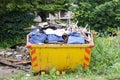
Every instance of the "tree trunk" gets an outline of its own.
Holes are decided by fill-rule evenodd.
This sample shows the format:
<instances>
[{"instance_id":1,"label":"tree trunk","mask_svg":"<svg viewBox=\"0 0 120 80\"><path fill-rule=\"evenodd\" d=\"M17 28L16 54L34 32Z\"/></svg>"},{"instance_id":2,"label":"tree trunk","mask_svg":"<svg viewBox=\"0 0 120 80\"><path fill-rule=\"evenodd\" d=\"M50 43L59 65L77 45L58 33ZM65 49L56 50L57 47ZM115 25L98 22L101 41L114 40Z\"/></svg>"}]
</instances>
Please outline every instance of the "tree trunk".
<instances>
[{"instance_id":1,"label":"tree trunk","mask_svg":"<svg viewBox=\"0 0 120 80\"><path fill-rule=\"evenodd\" d=\"M37 14L41 17L42 21L43 22L47 21L46 16L46 12L44 12L42 11Z\"/></svg>"}]
</instances>

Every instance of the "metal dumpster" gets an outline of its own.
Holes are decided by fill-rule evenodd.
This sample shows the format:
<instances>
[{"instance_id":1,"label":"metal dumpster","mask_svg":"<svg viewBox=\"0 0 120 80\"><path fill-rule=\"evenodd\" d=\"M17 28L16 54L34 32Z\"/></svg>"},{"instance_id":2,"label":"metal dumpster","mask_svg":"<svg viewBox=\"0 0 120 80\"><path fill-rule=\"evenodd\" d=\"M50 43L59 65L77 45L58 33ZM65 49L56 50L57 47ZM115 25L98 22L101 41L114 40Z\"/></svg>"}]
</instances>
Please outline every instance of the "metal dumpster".
<instances>
[{"instance_id":1,"label":"metal dumpster","mask_svg":"<svg viewBox=\"0 0 120 80\"><path fill-rule=\"evenodd\" d=\"M28 49L29 47L31 58L32 68L36 73L42 71L47 71L53 68L54 66L56 69L57 70L66 70L72 68L77 68L79 64L85 67L90 65L90 62L91 50L94 45L92 41L90 44L37 44L27 45Z\"/></svg>"}]
</instances>

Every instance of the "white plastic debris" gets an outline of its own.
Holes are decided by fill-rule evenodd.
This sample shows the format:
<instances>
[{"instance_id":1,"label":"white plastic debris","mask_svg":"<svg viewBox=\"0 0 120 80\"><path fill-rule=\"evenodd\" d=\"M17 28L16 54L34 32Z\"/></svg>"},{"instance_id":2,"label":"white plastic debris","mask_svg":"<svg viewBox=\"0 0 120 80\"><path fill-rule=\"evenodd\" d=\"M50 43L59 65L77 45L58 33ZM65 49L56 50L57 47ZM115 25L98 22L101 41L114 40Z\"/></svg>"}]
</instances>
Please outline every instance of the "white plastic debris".
<instances>
[{"instance_id":1,"label":"white plastic debris","mask_svg":"<svg viewBox=\"0 0 120 80\"><path fill-rule=\"evenodd\" d=\"M43 31L47 34L54 34L54 30L52 29L47 29Z\"/></svg>"},{"instance_id":2,"label":"white plastic debris","mask_svg":"<svg viewBox=\"0 0 120 80\"><path fill-rule=\"evenodd\" d=\"M16 59L18 60L22 60L22 55L16 55Z\"/></svg>"},{"instance_id":3,"label":"white plastic debris","mask_svg":"<svg viewBox=\"0 0 120 80\"><path fill-rule=\"evenodd\" d=\"M17 54L19 52L15 51L14 50L14 54Z\"/></svg>"},{"instance_id":4,"label":"white plastic debris","mask_svg":"<svg viewBox=\"0 0 120 80\"><path fill-rule=\"evenodd\" d=\"M65 33L65 29L58 29L53 32L57 35L60 36L61 36Z\"/></svg>"},{"instance_id":5,"label":"white plastic debris","mask_svg":"<svg viewBox=\"0 0 120 80\"><path fill-rule=\"evenodd\" d=\"M13 52L7 52L4 54L8 55L8 56L13 54Z\"/></svg>"},{"instance_id":6,"label":"white plastic debris","mask_svg":"<svg viewBox=\"0 0 120 80\"><path fill-rule=\"evenodd\" d=\"M69 33L69 31L65 31L65 29L59 29L55 30L51 29L47 29L43 31L47 34L54 34L58 36L61 36L65 33Z\"/></svg>"}]
</instances>

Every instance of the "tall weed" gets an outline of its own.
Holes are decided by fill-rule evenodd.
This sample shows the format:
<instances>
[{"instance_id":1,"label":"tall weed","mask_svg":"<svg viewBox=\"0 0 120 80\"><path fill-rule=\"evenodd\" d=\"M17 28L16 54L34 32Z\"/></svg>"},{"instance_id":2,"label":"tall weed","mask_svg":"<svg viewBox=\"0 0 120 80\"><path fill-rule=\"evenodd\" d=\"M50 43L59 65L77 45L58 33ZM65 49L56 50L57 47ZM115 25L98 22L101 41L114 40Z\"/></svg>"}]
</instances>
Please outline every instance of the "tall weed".
<instances>
[{"instance_id":1,"label":"tall weed","mask_svg":"<svg viewBox=\"0 0 120 80\"><path fill-rule=\"evenodd\" d=\"M92 51L91 62L90 69L93 73L100 74L108 74L116 72L120 72L120 56L119 58L120 54L120 49L119 51L120 43L120 36L110 37L108 36L107 38L103 37L98 37L94 40L95 42L95 46Z\"/></svg>"}]
</instances>

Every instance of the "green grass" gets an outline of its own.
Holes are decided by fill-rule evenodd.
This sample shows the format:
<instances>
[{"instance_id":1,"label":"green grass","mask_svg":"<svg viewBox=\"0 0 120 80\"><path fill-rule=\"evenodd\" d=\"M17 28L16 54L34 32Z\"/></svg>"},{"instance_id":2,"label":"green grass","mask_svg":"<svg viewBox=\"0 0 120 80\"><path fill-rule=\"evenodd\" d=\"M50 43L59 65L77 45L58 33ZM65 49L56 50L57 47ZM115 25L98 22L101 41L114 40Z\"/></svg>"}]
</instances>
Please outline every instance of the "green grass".
<instances>
[{"instance_id":1,"label":"green grass","mask_svg":"<svg viewBox=\"0 0 120 80\"><path fill-rule=\"evenodd\" d=\"M78 69L78 70L68 72L64 75L56 76L55 73L56 70L54 68L48 73L50 74L40 75L32 75L34 74L30 72L31 76L27 77L25 72L24 74L23 72L18 74L19 75L13 75L7 79L0 79L1 80L120 80L120 49L119 51L120 45L120 36L111 37L107 36L109 37L97 37L94 39L95 45L95 46L92 51L91 59L91 63L89 69L88 68L84 69L83 70L80 66Z\"/></svg>"}]
</instances>

